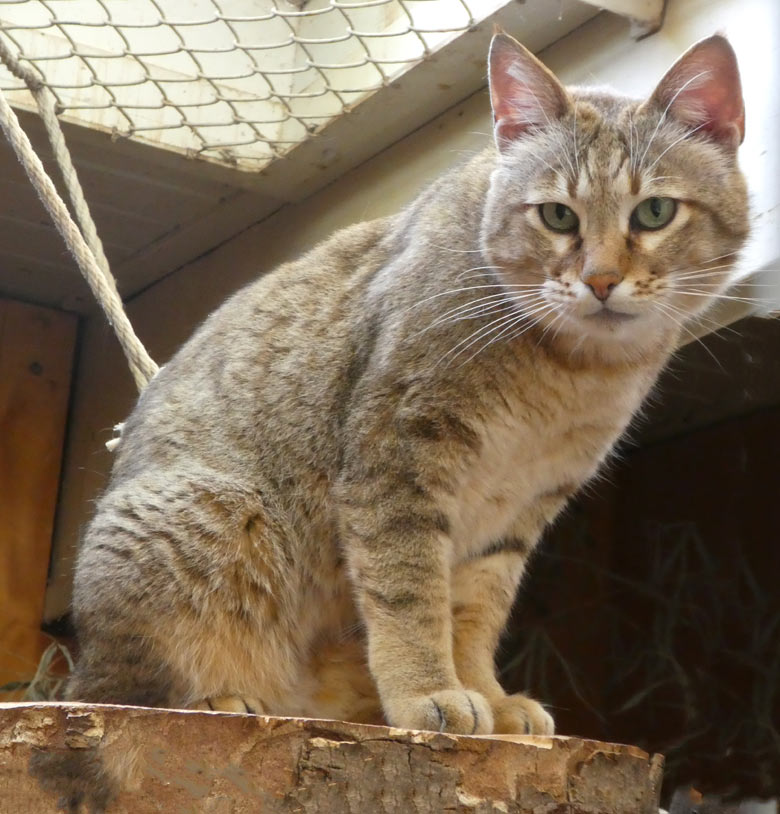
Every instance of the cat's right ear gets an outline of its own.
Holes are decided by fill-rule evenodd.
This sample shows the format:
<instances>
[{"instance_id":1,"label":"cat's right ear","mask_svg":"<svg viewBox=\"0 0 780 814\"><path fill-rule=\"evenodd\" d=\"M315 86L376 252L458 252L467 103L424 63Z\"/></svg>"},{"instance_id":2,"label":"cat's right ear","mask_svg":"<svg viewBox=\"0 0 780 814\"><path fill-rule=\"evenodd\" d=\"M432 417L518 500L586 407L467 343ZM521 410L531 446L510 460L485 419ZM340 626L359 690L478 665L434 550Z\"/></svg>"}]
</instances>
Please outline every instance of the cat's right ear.
<instances>
[{"instance_id":1,"label":"cat's right ear","mask_svg":"<svg viewBox=\"0 0 780 814\"><path fill-rule=\"evenodd\" d=\"M494 122L494 136L499 150L505 149L530 129L544 127L565 114L570 108L571 102L564 88L551 71L545 66L528 50L508 34L501 32L493 35L489 55L489 83Z\"/></svg>"}]
</instances>

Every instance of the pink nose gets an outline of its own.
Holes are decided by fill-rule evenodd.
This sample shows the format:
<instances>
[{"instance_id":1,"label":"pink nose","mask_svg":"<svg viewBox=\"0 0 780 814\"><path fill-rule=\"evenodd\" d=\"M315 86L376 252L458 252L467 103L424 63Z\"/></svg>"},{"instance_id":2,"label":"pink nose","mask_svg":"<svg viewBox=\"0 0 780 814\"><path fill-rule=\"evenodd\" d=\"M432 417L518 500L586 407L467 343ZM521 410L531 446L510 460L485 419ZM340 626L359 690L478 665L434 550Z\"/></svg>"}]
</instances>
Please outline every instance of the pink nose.
<instances>
[{"instance_id":1,"label":"pink nose","mask_svg":"<svg viewBox=\"0 0 780 814\"><path fill-rule=\"evenodd\" d=\"M591 290L594 296L599 300L603 302L607 300L613 290L623 279L622 275L615 271L588 274L583 276L583 281Z\"/></svg>"}]
</instances>

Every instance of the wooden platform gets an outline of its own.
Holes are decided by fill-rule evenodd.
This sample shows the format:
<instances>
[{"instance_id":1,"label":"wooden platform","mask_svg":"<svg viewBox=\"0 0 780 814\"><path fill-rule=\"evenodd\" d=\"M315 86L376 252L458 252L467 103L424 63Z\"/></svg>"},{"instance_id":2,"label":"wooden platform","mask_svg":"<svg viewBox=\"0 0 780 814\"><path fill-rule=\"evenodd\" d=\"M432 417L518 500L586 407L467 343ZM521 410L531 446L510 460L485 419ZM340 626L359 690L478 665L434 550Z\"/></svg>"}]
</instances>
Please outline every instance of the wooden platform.
<instances>
[{"instance_id":1,"label":"wooden platform","mask_svg":"<svg viewBox=\"0 0 780 814\"><path fill-rule=\"evenodd\" d=\"M657 814L663 759L633 747L562 737L465 737L329 721L258 717L245 715L58 703L0 705L0 808L4 814L42 814L56 811L57 797L42 790L28 771L31 755L38 750L91 750L98 748L106 763L120 767L127 773L126 788L108 808L108 814L256 814L310 814L422 814L448 812L486 814Z\"/></svg>"}]
</instances>

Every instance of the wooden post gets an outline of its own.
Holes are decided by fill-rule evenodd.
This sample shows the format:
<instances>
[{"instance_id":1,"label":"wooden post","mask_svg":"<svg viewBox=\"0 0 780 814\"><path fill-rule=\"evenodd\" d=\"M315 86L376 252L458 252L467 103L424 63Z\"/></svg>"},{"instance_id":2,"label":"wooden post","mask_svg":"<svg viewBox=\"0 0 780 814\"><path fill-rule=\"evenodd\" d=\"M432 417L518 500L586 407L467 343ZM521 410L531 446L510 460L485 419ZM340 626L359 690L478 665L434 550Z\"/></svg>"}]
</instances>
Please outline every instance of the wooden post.
<instances>
[{"instance_id":1,"label":"wooden post","mask_svg":"<svg viewBox=\"0 0 780 814\"><path fill-rule=\"evenodd\" d=\"M28 771L31 756L35 750L80 750L98 748L106 764L120 767L127 775L121 795L108 807L108 814L314 814L439 814L444 811L481 814L657 814L663 760L633 747L564 737L466 737L330 721L259 717L234 714L58 703L0 705L0 807L4 814L36 814L55 810L56 798L42 789Z\"/></svg>"},{"instance_id":2,"label":"wooden post","mask_svg":"<svg viewBox=\"0 0 780 814\"><path fill-rule=\"evenodd\" d=\"M70 389L72 360L76 340L77 320L72 314L0 298L0 685L32 679L48 641L40 633ZM22 696L5 694L5 701Z\"/></svg>"}]
</instances>

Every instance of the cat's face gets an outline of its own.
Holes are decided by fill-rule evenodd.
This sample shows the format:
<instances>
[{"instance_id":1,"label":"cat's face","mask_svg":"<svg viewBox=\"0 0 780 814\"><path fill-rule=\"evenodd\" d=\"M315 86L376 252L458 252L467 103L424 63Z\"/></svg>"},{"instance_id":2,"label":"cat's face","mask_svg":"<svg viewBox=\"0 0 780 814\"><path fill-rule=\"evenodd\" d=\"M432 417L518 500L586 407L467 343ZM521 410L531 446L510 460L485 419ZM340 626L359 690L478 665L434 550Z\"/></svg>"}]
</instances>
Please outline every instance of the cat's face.
<instances>
[{"instance_id":1,"label":"cat's face","mask_svg":"<svg viewBox=\"0 0 780 814\"><path fill-rule=\"evenodd\" d=\"M692 49L673 66L649 100L641 104L605 91L566 91L539 62L506 35L496 35L491 53L491 88L500 158L492 179L482 230L483 250L520 308L551 337L561 337L571 349L635 352L654 338L675 333L685 321L702 311L734 281L733 264L748 232L746 189L734 155L743 135L744 117L735 56L722 37L710 38Z\"/></svg>"}]
</instances>

